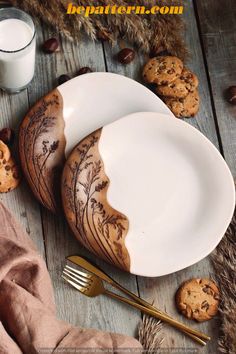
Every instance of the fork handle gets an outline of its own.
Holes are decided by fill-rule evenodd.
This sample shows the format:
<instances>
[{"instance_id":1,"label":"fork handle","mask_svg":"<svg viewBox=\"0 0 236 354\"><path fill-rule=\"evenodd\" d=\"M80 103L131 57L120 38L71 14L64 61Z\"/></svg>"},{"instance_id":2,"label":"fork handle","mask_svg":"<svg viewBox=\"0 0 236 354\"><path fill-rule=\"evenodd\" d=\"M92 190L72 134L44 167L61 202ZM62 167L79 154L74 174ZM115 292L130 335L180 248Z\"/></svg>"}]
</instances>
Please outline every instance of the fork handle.
<instances>
[{"instance_id":1,"label":"fork handle","mask_svg":"<svg viewBox=\"0 0 236 354\"><path fill-rule=\"evenodd\" d=\"M135 294L130 291L118 283L113 279L110 276L108 280L105 280L114 287L116 288L130 297L138 303L160 314L162 314L171 319L172 319L172 317L162 311L161 311L154 306L149 303L143 299L139 297ZM203 345L207 344L206 343L198 337L188 332L188 330L183 330L183 332L194 340ZM205 337L204 339L209 340L210 340L210 337L206 336Z\"/></svg>"},{"instance_id":2,"label":"fork handle","mask_svg":"<svg viewBox=\"0 0 236 354\"><path fill-rule=\"evenodd\" d=\"M202 339L209 339L209 337L202 333L196 330L192 329L185 325L167 316L163 313L160 313L144 306L133 301L129 299L123 297L119 295L108 290L105 290L104 293L106 295L128 304L134 307L147 314L165 322L178 329L180 329L186 331L191 334L198 337L198 339L195 337L194 339L199 343L203 345L207 345L206 344Z\"/></svg>"}]
</instances>

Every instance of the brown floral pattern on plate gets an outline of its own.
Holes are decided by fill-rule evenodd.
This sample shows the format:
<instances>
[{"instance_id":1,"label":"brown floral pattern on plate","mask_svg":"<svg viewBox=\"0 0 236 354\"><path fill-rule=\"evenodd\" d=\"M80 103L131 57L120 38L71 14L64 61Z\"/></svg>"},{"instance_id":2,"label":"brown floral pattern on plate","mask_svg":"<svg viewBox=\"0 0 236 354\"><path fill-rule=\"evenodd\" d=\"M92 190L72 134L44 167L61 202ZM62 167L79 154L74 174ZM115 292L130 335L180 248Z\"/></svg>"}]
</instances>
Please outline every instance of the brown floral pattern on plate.
<instances>
[{"instance_id":1,"label":"brown floral pattern on plate","mask_svg":"<svg viewBox=\"0 0 236 354\"><path fill-rule=\"evenodd\" d=\"M62 199L66 217L73 232L79 241L88 249L104 260L122 269L130 271L130 258L124 242L129 226L129 222L126 216L111 207L107 199L107 191L109 187L109 179L105 174L103 161L99 153L98 146L102 130L100 129L83 139L75 148L70 155L65 165L62 178Z\"/></svg>"},{"instance_id":2,"label":"brown floral pattern on plate","mask_svg":"<svg viewBox=\"0 0 236 354\"><path fill-rule=\"evenodd\" d=\"M35 195L44 206L53 212L55 212L60 209L60 184L61 173L65 158L65 143L64 130L63 107L63 100L61 95L57 89L56 89L39 101L29 112L24 119L21 125L19 135L19 149L21 162L24 174L31 188Z\"/></svg>"}]
</instances>

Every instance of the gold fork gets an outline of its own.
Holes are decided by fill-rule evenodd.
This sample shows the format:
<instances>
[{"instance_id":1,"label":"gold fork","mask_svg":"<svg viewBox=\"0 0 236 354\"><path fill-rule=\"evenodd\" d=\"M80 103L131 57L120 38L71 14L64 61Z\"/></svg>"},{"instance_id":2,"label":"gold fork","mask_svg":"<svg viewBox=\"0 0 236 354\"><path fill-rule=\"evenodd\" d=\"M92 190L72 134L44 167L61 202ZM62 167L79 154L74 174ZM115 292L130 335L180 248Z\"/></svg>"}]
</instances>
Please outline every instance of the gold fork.
<instances>
[{"instance_id":1,"label":"gold fork","mask_svg":"<svg viewBox=\"0 0 236 354\"><path fill-rule=\"evenodd\" d=\"M119 290L130 297L138 303L159 313L163 314L171 319L172 317L165 313L166 312L161 311L146 301L130 291L121 285L112 278L109 276L102 270L97 266L94 265L83 257L75 255L71 255L73 256L68 256L67 259L68 260L74 264L86 270L90 273L94 274L101 279L115 288ZM185 330L182 330L184 333L200 344L204 345L207 344L198 337L192 334ZM205 339L210 340L210 337L206 336L205 335Z\"/></svg>"},{"instance_id":2,"label":"gold fork","mask_svg":"<svg viewBox=\"0 0 236 354\"><path fill-rule=\"evenodd\" d=\"M63 271L62 278L86 296L93 297L103 294L119 300L132 306L147 314L166 322L174 327L186 332L186 334L191 334L191 337L204 346L207 343L202 340L204 339L207 340L210 338L204 334L189 327L173 319L165 314L146 307L136 302L121 296L106 289L105 288L101 279L99 279L96 275L87 273L83 271L77 270L67 265L66 265Z\"/></svg>"}]
</instances>

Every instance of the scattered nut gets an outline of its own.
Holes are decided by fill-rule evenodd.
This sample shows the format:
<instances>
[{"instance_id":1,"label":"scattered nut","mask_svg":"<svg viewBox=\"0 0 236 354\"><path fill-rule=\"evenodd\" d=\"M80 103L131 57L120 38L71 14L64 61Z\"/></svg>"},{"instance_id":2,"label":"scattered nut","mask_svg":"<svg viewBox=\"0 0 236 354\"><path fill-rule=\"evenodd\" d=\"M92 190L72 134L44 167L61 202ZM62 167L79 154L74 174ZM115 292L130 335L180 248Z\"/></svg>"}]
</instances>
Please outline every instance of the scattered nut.
<instances>
[{"instance_id":1,"label":"scattered nut","mask_svg":"<svg viewBox=\"0 0 236 354\"><path fill-rule=\"evenodd\" d=\"M58 84L60 85L70 80L71 79L69 75L64 74L62 75L58 78Z\"/></svg>"},{"instance_id":2,"label":"scattered nut","mask_svg":"<svg viewBox=\"0 0 236 354\"><path fill-rule=\"evenodd\" d=\"M87 67L83 67L81 68L80 68L77 74L78 76L81 75L88 73L94 72L93 71L91 68Z\"/></svg>"},{"instance_id":3,"label":"scattered nut","mask_svg":"<svg viewBox=\"0 0 236 354\"><path fill-rule=\"evenodd\" d=\"M43 49L45 53L51 54L58 50L59 46L59 42L57 38L51 38L47 40L46 40L43 45Z\"/></svg>"},{"instance_id":4,"label":"scattered nut","mask_svg":"<svg viewBox=\"0 0 236 354\"><path fill-rule=\"evenodd\" d=\"M14 135L15 135L13 130L9 128L5 128L0 131L0 140L4 142L7 145L12 145L14 141Z\"/></svg>"},{"instance_id":5,"label":"scattered nut","mask_svg":"<svg viewBox=\"0 0 236 354\"><path fill-rule=\"evenodd\" d=\"M228 102L234 105L236 105L236 86L230 86L226 91L226 98Z\"/></svg>"},{"instance_id":6,"label":"scattered nut","mask_svg":"<svg viewBox=\"0 0 236 354\"><path fill-rule=\"evenodd\" d=\"M133 49L129 48L125 48L121 50L117 55L117 60L122 64L128 64L132 62L134 60L135 56L135 51Z\"/></svg>"}]
</instances>

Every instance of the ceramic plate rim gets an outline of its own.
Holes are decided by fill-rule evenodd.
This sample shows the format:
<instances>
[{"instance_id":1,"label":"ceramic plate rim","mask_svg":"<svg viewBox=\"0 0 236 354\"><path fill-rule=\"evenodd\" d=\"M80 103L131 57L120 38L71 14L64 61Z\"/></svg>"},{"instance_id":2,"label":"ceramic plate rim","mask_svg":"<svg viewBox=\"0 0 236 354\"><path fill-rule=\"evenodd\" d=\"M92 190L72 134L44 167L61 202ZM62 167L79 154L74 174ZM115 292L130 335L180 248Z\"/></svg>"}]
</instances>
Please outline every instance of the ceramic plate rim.
<instances>
[{"instance_id":1,"label":"ceramic plate rim","mask_svg":"<svg viewBox=\"0 0 236 354\"><path fill-rule=\"evenodd\" d=\"M235 186L233 177L229 167L225 160L219 151L215 146L203 133L187 122L176 118L171 121L171 124L169 119L167 124L181 125L192 133L198 135L208 149L213 149L218 160L220 160L222 168L227 172L227 175L231 184L232 193L231 206L229 215L221 222L221 229L216 233L215 242L203 252L194 257L191 263L178 265L175 270L167 271L169 272L164 271L160 272L155 275L145 274L147 273L134 272L136 273L130 271L130 273L139 276L150 277L159 277L174 273L180 271L193 265L199 262L210 254L217 246L220 242L224 235L232 219L234 213L236 196L235 191ZM111 125L115 124L118 120L122 120L128 117L143 114L154 114L158 116L162 115L167 119L168 115L163 113L151 112L136 112L123 117L114 122L107 124Z\"/></svg>"},{"instance_id":2,"label":"ceramic plate rim","mask_svg":"<svg viewBox=\"0 0 236 354\"><path fill-rule=\"evenodd\" d=\"M163 106L164 107L165 105L166 111L166 115L168 111L170 116L175 118L174 114L172 112L162 100L150 89L147 86L140 82L134 79L121 74L110 72L97 71L95 72L85 73L85 74L74 77L60 85L57 86L57 89L61 88L66 89L71 83L72 82L78 81L82 78L90 76L98 77L102 76L113 77L119 77L125 81L129 82L128 81L141 86L147 93L155 99L158 99ZM122 118L121 116L120 119Z\"/></svg>"}]
</instances>

